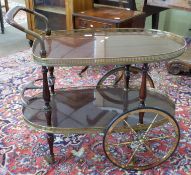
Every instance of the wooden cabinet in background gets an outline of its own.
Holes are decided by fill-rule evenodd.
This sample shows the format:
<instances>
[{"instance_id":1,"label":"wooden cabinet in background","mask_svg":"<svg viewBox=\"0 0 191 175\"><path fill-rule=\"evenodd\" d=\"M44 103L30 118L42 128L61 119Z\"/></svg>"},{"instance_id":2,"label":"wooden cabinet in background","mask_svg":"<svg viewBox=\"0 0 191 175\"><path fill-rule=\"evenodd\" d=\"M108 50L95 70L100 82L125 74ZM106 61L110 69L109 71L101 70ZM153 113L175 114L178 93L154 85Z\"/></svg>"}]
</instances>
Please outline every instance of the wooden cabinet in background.
<instances>
[{"instance_id":1,"label":"wooden cabinet in background","mask_svg":"<svg viewBox=\"0 0 191 175\"><path fill-rule=\"evenodd\" d=\"M114 7L103 4L97 4L93 2L99 2L95 0L25 0L26 7L30 9L40 13L44 15L48 18L49 22L49 27L53 30L70 30L74 28L78 29L85 28L144 28L145 20L145 13L136 11L129 10L135 6L131 3L125 5L129 5L129 8L124 8ZM43 31L45 27L43 21L37 18L30 14L27 14L28 24L28 28L33 31L39 33ZM31 36L27 35L27 39L29 39L32 44L33 39ZM106 3L102 0L98 3Z\"/></svg>"},{"instance_id":2,"label":"wooden cabinet in background","mask_svg":"<svg viewBox=\"0 0 191 175\"><path fill-rule=\"evenodd\" d=\"M91 9L75 13L74 14L75 28L77 29L90 28L144 28L145 22L145 14L141 12L124 9L121 8L107 7L102 6L98 7L98 6Z\"/></svg>"},{"instance_id":3,"label":"wooden cabinet in background","mask_svg":"<svg viewBox=\"0 0 191 175\"><path fill-rule=\"evenodd\" d=\"M25 0L26 7L30 9L40 13L46 16L49 20L49 25L52 31L53 30L63 30L67 29L68 30L73 29L73 13L76 12L91 9L93 8L93 0ZM40 20L39 19L34 17L33 15L27 14L28 26L29 29L38 33L44 30L44 23ZM28 40L33 40L32 36L27 35Z\"/></svg>"}]
</instances>

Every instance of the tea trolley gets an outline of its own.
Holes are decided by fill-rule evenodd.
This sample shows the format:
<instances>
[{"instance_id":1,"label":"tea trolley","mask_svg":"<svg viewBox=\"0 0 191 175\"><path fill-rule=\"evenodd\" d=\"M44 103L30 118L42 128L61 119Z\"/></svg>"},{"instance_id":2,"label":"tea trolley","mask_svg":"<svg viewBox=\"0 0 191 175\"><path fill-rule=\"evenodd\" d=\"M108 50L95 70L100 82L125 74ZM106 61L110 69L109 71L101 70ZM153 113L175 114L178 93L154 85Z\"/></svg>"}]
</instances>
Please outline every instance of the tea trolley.
<instances>
[{"instance_id":1,"label":"tea trolley","mask_svg":"<svg viewBox=\"0 0 191 175\"><path fill-rule=\"evenodd\" d=\"M18 29L36 38L33 45L32 53L34 61L38 64L42 66L42 79L35 80L24 87L22 93L23 111L24 121L35 129L46 132L50 152L49 161L54 163L55 157L53 149L54 138L54 134L61 133L81 133L104 132L103 148L107 157L111 162L119 167L126 169L143 170L154 167L162 163L172 155L178 144L180 137L179 126L174 118L175 108L174 102L166 95L155 89L152 79L148 73L150 63L173 59L181 55L185 50L185 40L180 36L170 33L157 30L135 29L93 29L65 31L59 31L51 32L48 26L48 19L37 12L18 6L9 11L6 16L7 22ZM109 65L115 65L113 69L104 75L98 82L97 86L93 87L83 87L64 89L54 89L55 83L54 68L62 66L88 66ZM21 9L41 18L45 25L45 32L40 35L21 26L14 21L14 17ZM131 81L133 76L136 78ZM37 90L42 92L36 93Z\"/></svg>"}]
</instances>

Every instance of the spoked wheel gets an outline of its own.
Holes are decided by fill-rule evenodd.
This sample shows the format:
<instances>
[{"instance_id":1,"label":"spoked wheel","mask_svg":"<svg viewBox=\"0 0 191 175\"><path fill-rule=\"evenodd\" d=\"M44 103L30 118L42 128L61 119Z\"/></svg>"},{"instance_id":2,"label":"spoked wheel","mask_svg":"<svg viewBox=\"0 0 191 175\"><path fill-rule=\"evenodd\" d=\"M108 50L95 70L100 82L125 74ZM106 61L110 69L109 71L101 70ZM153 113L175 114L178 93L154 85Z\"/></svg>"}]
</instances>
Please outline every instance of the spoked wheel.
<instances>
[{"instance_id":1,"label":"spoked wheel","mask_svg":"<svg viewBox=\"0 0 191 175\"><path fill-rule=\"evenodd\" d=\"M124 76L125 68L123 65L122 67L118 67L113 69L107 73L101 78L97 84L97 87L106 86L113 86L124 87ZM140 86L141 82L141 74L142 70L140 68L132 66L129 67L130 75L130 79L129 84L131 88L131 85L136 86ZM154 88L154 84L152 79L148 74L146 78L147 79L147 83L148 87L150 87Z\"/></svg>"},{"instance_id":2,"label":"spoked wheel","mask_svg":"<svg viewBox=\"0 0 191 175\"><path fill-rule=\"evenodd\" d=\"M135 109L116 117L109 125L106 131L104 138L103 145L105 153L112 163L122 168L134 170L144 170L149 169L158 165L162 163L168 159L172 155L176 148L178 144L180 137L180 132L179 127L175 119L168 113L158 109L152 108L143 108L139 109ZM144 112L144 123L142 124L139 123L139 114Z\"/></svg>"}]
</instances>

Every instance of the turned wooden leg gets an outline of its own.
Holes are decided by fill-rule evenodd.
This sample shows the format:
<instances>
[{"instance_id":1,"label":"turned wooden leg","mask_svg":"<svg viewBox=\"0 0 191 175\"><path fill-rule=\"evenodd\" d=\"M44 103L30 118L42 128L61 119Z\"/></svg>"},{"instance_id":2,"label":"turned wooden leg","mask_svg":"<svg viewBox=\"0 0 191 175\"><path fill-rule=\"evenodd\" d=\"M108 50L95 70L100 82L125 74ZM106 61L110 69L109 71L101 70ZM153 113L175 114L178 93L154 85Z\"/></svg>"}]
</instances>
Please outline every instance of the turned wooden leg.
<instances>
[{"instance_id":1,"label":"turned wooden leg","mask_svg":"<svg viewBox=\"0 0 191 175\"><path fill-rule=\"evenodd\" d=\"M45 104L44 108L46 120L47 120L47 126L52 126L51 117L51 112L52 114L50 103L50 94L47 75L48 70L46 66L42 66L43 82L43 97ZM54 162L53 144L54 140L54 135L50 133L47 133L47 139L49 146L50 154L51 158L51 162Z\"/></svg>"},{"instance_id":2,"label":"turned wooden leg","mask_svg":"<svg viewBox=\"0 0 191 175\"><path fill-rule=\"evenodd\" d=\"M43 81L43 97L45 104L45 109L47 110L51 110L50 107L50 103L49 105L50 101L50 94L48 82L47 74L48 70L46 66L42 66Z\"/></svg>"},{"instance_id":3,"label":"turned wooden leg","mask_svg":"<svg viewBox=\"0 0 191 175\"><path fill-rule=\"evenodd\" d=\"M139 100L140 102L139 107L141 108L145 107L145 101L147 93L146 84L146 79L148 71L148 64L144 63L146 64L143 64L142 71L142 80L140 89L139 94ZM139 114L139 123L143 124L143 120L144 114L145 113L141 112Z\"/></svg>"},{"instance_id":4,"label":"turned wooden leg","mask_svg":"<svg viewBox=\"0 0 191 175\"><path fill-rule=\"evenodd\" d=\"M47 133L47 139L49 147L50 155L50 159L48 159L46 160L50 163L54 163L55 161L54 153L53 149L54 139L54 134L50 133Z\"/></svg>"},{"instance_id":5,"label":"turned wooden leg","mask_svg":"<svg viewBox=\"0 0 191 175\"><path fill-rule=\"evenodd\" d=\"M129 87L130 73L130 65L126 65L125 68L125 73L124 71L125 75L124 73L125 77L124 75L124 80L125 84L124 82L125 88L126 91Z\"/></svg>"},{"instance_id":6,"label":"turned wooden leg","mask_svg":"<svg viewBox=\"0 0 191 175\"><path fill-rule=\"evenodd\" d=\"M54 140L54 134L50 133L47 133L47 140L49 147L50 155L50 159L48 159L49 164L50 163L53 163L55 161L54 156L53 148ZM46 110L45 113L46 118L47 122L47 126L51 126L52 125L51 118L51 110Z\"/></svg>"},{"instance_id":7,"label":"turned wooden leg","mask_svg":"<svg viewBox=\"0 0 191 175\"><path fill-rule=\"evenodd\" d=\"M54 94L55 94L54 86L55 82L54 69L54 67L48 67L49 73L49 81L50 79L49 83L51 88L51 93Z\"/></svg>"}]
</instances>

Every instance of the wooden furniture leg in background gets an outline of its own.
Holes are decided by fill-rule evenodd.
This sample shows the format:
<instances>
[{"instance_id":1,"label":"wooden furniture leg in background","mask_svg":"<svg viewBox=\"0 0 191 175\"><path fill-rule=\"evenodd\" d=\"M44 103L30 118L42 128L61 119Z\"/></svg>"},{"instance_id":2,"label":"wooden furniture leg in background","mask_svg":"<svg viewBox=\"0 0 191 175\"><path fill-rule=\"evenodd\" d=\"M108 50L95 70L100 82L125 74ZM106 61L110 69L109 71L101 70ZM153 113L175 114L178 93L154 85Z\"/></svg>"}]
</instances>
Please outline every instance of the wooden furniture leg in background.
<instances>
[{"instance_id":1,"label":"wooden furniture leg in background","mask_svg":"<svg viewBox=\"0 0 191 175\"><path fill-rule=\"evenodd\" d=\"M9 9L9 7L8 0L4 0L4 6L6 10L7 13Z\"/></svg>"},{"instance_id":2,"label":"wooden furniture leg in background","mask_svg":"<svg viewBox=\"0 0 191 175\"><path fill-rule=\"evenodd\" d=\"M0 18L1 28L1 32L4 33L4 26L3 15L2 11L1 0L0 3Z\"/></svg>"}]
</instances>

